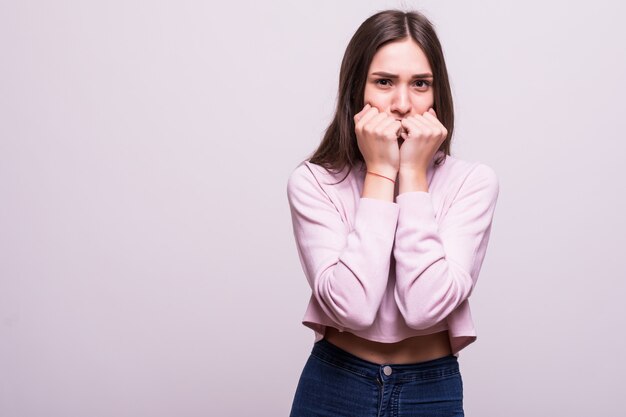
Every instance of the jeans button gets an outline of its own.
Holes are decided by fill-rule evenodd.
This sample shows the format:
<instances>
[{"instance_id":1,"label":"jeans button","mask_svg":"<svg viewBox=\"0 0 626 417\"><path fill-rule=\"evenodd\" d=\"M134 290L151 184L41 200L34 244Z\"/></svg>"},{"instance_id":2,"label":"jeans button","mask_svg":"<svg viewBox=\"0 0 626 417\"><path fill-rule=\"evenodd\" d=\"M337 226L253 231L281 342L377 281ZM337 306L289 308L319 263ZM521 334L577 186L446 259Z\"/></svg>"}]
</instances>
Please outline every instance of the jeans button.
<instances>
[{"instance_id":1,"label":"jeans button","mask_svg":"<svg viewBox=\"0 0 626 417\"><path fill-rule=\"evenodd\" d=\"M392 368L389 366L385 366L383 369L384 374L387 376L391 375L392 373Z\"/></svg>"}]
</instances>

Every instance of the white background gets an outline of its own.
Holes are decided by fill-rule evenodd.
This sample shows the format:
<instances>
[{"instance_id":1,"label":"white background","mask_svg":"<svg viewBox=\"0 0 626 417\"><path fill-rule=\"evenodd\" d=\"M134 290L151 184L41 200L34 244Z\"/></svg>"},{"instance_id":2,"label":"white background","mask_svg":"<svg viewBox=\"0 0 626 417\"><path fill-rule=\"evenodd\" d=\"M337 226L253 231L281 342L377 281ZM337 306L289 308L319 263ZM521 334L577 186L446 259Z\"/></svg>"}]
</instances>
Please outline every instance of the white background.
<instances>
[{"instance_id":1,"label":"white background","mask_svg":"<svg viewBox=\"0 0 626 417\"><path fill-rule=\"evenodd\" d=\"M624 9L620 2L540 1L296 1L212 3L205 1L0 1L0 7L0 415L4 417L287 416L298 379L313 342L313 332L300 324L310 292L297 257L286 196L286 180L296 165L316 148L334 110L339 67L347 42L363 19L384 8L418 9L433 21L443 45L453 89L457 119L452 151L457 158L484 162L500 176L500 194L487 255L471 303L479 340L460 352L466 415L484 417L623 416L625 305L624 101L626 81Z\"/></svg>"}]
</instances>

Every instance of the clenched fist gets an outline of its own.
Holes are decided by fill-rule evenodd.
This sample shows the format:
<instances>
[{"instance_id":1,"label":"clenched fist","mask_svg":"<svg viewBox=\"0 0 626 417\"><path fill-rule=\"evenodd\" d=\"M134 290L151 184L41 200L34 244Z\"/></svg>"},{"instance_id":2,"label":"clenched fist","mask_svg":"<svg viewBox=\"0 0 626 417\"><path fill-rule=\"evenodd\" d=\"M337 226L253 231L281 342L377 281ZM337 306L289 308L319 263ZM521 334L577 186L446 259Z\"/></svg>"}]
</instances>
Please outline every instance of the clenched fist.
<instances>
[{"instance_id":1,"label":"clenched fist","mask_svg":"<svg viewBox=\"0 0 626 417\"><path fill-rule=\"evenodd\" d=\"M404 141L400 149L400 164L399 169L403 171L419 172L425 175L432 159L439 148L447 136L447 130L437 118L435 111L431 108L422 115L417 114L406 118L402 120L401 124L404 130L400 134Z\"/></svg>"},{"instance_id":2,"label":"clenched fist","mask_svg":"<svg viewBox=\"0 0 626 417\"><path fill-rule=\"evenodd\" d=\"M366 163L367 169L391 178L395 178L400 166L400 150L398 144L398 139L403 129L401 122L385 112L381 112L375 107L366 104L362 110L354 116L355 126L355 131L359 149Z\"/></svg>"}]
</instances>

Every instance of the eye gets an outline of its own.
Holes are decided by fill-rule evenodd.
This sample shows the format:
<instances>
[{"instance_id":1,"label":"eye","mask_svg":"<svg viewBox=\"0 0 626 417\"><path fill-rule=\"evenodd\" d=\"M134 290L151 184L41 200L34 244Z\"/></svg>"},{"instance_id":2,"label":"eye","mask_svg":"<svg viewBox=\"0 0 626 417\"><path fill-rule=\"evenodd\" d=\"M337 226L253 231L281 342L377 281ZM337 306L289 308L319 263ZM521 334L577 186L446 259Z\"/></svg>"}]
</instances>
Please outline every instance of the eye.
<instances>
[{"instance_id":1,"label":"eye","mask_svg":"<svg viewBox=\"0 0 626 417\"><path fill-rule=\"evenodd\" d=\"M425 90L432 85L432 83L428 81L424 80L416 80L414 83L414 84L417 88L421 90Z\"/></svg>"},{"instance_id":2,"label":"eye","mask_svg":"<svg viewBox=\"0 0 626 417\"><path fill-rule=\"evenodd\" d=\"M391 85L391 80L389 79L377 79L374 81L377 85L386 87Z\"/></svg>"}]
</instances>

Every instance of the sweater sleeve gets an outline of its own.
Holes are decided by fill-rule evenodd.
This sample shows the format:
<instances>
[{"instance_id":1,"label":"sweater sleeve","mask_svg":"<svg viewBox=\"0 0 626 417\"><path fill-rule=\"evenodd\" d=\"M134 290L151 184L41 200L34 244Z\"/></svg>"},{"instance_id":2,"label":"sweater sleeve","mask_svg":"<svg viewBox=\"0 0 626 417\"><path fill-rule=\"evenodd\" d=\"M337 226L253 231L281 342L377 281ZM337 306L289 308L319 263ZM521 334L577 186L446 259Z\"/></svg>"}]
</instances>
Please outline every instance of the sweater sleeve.
<instances>
[{"instance_id":1,"label":"sweater sleeve","mask_svg":"<svg viewBox=\"0 0 626 417\"><path fill-rule=\"evenodd\" d=\"M287 187L287 192L296 244L301 263L313 295L327 316L341 327L356 330L361 330L371 326L374 321L387 285L393 242L399 211L397 203L367 198L360 198L352 229L343 221L340 213L306 165L301 165L290 176Z\"/></svg>"},{"instance_id":2,"label":"sweater sleeve","mask_svg":"<svg viewBox=\"0 0 626 417\"><path fill-rule=\"evenodd\" d=\"M417 329L429 328L444 319L469 297L477 280L486 251L499 189L499 184L495 172L485 164L478 164L467 176L439 226L436 220L431 194L423 191L402 193L396 199L400 208L394 251L396 263L396 285L394 295L398 306L408 326Z\"/></svg>"}]
</instances>

